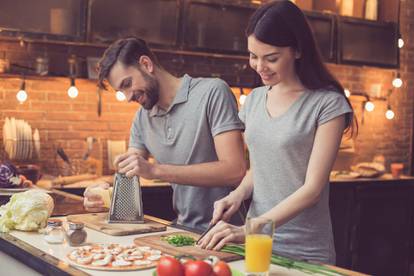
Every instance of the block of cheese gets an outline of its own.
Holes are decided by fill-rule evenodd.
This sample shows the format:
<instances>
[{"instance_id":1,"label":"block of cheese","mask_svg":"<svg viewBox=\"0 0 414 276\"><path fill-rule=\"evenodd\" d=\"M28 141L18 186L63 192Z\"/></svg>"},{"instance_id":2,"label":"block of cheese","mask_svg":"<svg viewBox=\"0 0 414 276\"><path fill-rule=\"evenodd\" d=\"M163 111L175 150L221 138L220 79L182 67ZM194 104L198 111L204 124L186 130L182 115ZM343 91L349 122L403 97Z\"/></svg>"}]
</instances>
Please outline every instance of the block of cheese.
<instances>
[{"instance_id":1,"label":"block of cheese","mask_svg":"<svg viewBox=\"0 0 414 276\"><path fill-rule=\"evenodd\" d=\"M109 208L111 203L113 188L114 187L105 188L98 186L99 187L94 187L90 189L90 192L96 194L100 195L102 198L104 203L104 207Z\"/></svg>"}]
</instances>

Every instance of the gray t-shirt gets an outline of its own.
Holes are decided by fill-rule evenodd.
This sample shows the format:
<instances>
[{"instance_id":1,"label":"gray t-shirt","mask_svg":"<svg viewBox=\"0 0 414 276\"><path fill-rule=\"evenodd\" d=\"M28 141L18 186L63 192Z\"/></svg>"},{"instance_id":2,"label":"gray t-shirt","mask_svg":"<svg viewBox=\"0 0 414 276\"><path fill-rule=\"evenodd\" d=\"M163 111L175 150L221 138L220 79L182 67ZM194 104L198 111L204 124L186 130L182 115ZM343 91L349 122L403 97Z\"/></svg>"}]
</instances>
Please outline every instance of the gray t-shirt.
<instances>
[{"instance_id":1,"label":"gray t-shirt","mask_svg":"<svg viewBox=\"0 0 414 276\"><path fill-rule=\"evenodd\" d=\"M307 169L317 127L341 115L352 111L344 96L334 91L318 90L305 92L290 106L286 112L277 117L272 118L267 111L266 104L268 87L259 87L249 94L239 114L240 119L245 123L245 138L249 151L254 183L253 196L248 215L255 217L261 215L271 209L294 192L304 184ZM277 228L275 232L273 249L279 253L296 257L296 258L331 263L335 263L335 253L329 207L329 186L326 182L319 201L283 225Z\"/></svg>"},{"instance_id":2,"label":"gray t-shirt","mask_svg":"<svg viewBox=\"0 0 414 276\"><path fill-rule=\"evenodd\" d=\"M156 105L150 110L140 109L136 114L131 130L129 146L133 148L144 149L151 153L160 164L185 165L217 161L218 159L214 144L214 136L227 131L243 129L243 125L238 117L236 100L229 87L225 82L219 79L207 78L193 78L184 74L180 87L172 104L166 112ZM171 182L173 189L173 206L178 215L177 223L185 226L204 230L207 226L212 217L213 205L215 201L225 196L231 191L231 187L220 187L208 188L186 185L178 185Z\"/></svg>"}]
</instances>

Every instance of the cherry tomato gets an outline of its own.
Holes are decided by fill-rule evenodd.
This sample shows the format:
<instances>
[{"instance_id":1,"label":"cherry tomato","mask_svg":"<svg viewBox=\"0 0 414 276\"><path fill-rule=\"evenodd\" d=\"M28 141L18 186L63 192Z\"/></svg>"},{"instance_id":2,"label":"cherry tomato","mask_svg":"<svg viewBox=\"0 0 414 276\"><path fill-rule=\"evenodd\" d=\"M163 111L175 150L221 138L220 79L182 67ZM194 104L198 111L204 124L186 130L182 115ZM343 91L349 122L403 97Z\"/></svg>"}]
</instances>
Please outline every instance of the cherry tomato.
<instances>
[{"instance_id":1,"label":"cherry tomato","mask_svg":"<svg viewBox=\"0 0 414 276\"><path fill-rule=\"evenodd\" d=\"M218 261L213 267L213 270L216 276L232 276L232 274L231 270L229 266L226 262L222 261Z\"/></svg>"},{"instance_id":2,"label":"cherry tomato","mask_svg":"<svg viewBox=\"0 0 414 276\"><path fill-rule=\"evenodd\" d=\"M185 268L185 276L214 276L214 273L212 268L209 264L205 262L200 260L196 260L196 261L191 260L186 262L184 266Z\"/></svg>"},{"instance_id":3,"label":"cherry tomato","mask_svg":"<svg viewBox=\"0 0 414 276\"><path fill-rule=\"evenodd\" d=\"M184 276L184 268L180 262L180 261L172 257L166 256L164 256L160 258L160 259L156 269L157 273L158 276Z\"/></svg>"}]
</instances>

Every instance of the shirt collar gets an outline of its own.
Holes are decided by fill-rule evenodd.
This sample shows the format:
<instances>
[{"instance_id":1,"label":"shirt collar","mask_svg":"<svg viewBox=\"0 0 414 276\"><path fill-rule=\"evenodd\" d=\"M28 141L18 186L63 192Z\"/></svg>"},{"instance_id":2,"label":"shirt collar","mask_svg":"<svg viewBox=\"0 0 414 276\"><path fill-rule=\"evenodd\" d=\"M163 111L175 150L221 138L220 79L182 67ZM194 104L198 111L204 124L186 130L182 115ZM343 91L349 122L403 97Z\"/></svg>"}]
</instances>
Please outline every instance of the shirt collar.
<instances>
[{"instance_id":1,"label":"shirt collar","mask_svg":"<svg viewBox=\"0 0 414 276\"><path fill-rule=\"evenodd\" d=\"M164 115L170 112L170 111L175 105L186 102L188 100L188 96L190 88L191 79L193 79L187 74L185 74L182 78L180 86L174 99L168 110L162 110L158 105L154 105L150 111L149 114L151 117Z\"/></svg>"}]
</instances>

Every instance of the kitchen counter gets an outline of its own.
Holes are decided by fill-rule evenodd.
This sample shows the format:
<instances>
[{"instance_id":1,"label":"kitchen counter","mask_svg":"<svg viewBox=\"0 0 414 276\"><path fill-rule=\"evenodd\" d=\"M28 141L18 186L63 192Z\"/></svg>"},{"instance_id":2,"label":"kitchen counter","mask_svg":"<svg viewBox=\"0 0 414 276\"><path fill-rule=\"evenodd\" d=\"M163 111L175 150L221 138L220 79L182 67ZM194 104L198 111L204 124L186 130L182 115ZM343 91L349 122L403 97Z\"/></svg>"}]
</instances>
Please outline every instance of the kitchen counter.
<instances>
[{"instance_id":1,"label":"kitchen counter","mask_svg":"<svg viewBox=\"0 0 414 276\"><path fill-rule=\"evenodd\" d=\"M381 176L373 178L366 178L360 177L352 179L338 178L330 178L330 183L356 183L361 182L365 183L370 182L377 182L377 183L381 182L388 183L386 182L399 183L414 183L414 176L411 176L403 175L399 178L395 178L390 174L385 174Z\"/></svg>"},{"instance_id":2,"label":"kitchen counter","mask_svg":"<svg viewBox=\"0 0 414 276\"><path fill-rule=\"evenodd\" d=\"M12 231L9 233L0 233L0 250L12 256L18 261L18 265L13 263L10 259L3 267L12 267L14 271L13 275L19 274L24 275L24 271L30 271L29 266L42 274L57 275L119 275L120 272L97 271L74 267L68 264L65 255L73 249L66 243L58 245L52 245L45 242L40 234L33 232ZM88 242L94 242L98 243L109 242L124 244L131 244L136 237L151 234L146 234L122 236L110 236L100 232L90 229L85 229L88 233ZM55 214L60 212L67 213L66 209L71 208L77 205L79 209L83 209L80 205L82 204L81 197L73 197L73 195L68 195L68 199L62 200L56 202L57 208ZM272 265L270 275L308 275L299 271L293 270L289 270L280 266ZM150 275L154 269L137 271L122 272L123 275ZM230 262L230 266L243 272L244 266L244 260ZM344 272L347 275L363 275L363 274L333 267L335 270ZM168 226L166 231L176 231L174 227ZM65 193L61 191L57 197L65 197ZM65 216L60 218L65 221ZM169 223L164 221L167 225Z\"/></svg>"}]
</instances>

